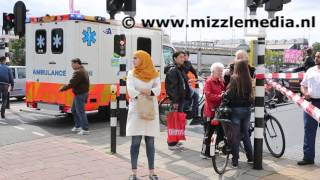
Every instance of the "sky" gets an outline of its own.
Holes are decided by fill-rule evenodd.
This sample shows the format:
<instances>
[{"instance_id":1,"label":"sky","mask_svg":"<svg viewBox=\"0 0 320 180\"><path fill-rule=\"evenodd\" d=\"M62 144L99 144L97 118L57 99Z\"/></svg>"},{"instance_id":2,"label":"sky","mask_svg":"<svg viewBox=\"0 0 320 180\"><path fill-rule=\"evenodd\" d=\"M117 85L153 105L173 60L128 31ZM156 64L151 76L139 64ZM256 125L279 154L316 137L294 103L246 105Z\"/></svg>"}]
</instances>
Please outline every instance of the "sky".
<instances>
[{"instance_id":1,"label":"sky","mask_svg":"<svg viewBox=\"0 0 320 180\"><path fill-rule=\"evenodd\" d=\"M266 29L267 39L272 40L299 38L304 38L309 39L311 43L316 42L320 42L320 20L319 7L317 1L313 0L292 0L291 3L284 5L283 10L275 14L281 16L297 20L304 18L311 18L311 16L316 16L316 28L288 28ZM244 0L188 0L189 4L188 18L205 18L209 16L212 18L227 18L230 16L237 18L243 19L244 15ZM137 0L137 10L136 21L145 18L169 19L170 17L179 18L186 18L187 0ZM190 28L188 31L188 40L206 40L208 41L226 39L244 39L248 40L257 38L244 36L244 28ZM55 15L69 13L69 0L23 0L29 10L28 16L42 16L46 14ZM109 17L106 11L106 0L74 0L74 9L80 10L81 14L99 16ZM185 28L168 28L164 30L172 36L172 41L184 41L186 34ZM12 12L13 7L16 0L0 0L0 17L2 16L2 12ZM264 10L264 8L259 8L257 13L260 18L267 18L268 14ZM123 13L116 15L116 19L120 20L124 17ZM255 30L249 30L249 32L256 32L256 28ZM0 18L0 25L2 25L2 18Z\"/></svg>"}]
</instances>

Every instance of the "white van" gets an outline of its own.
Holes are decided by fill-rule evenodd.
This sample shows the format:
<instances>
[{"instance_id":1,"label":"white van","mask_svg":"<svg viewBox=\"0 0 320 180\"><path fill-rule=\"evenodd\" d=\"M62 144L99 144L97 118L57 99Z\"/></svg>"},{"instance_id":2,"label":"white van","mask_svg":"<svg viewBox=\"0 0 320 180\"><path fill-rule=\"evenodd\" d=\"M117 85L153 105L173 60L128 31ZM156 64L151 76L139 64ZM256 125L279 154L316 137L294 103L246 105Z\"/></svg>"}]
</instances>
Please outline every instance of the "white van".
<instances>
[{"instance_id":1,"label":"white van","mask_svg":"<svg viewBox=\"0 0 320 180\"><path fill-rule=\"evenodd\" d=\"M14 81L14 87L13 91L10 92L10 97L14 97L18 99L18 100L22 100L25 96L26 78L26 70L25 66L9 66L12 72Z\"/></svg>"}]
</instances>

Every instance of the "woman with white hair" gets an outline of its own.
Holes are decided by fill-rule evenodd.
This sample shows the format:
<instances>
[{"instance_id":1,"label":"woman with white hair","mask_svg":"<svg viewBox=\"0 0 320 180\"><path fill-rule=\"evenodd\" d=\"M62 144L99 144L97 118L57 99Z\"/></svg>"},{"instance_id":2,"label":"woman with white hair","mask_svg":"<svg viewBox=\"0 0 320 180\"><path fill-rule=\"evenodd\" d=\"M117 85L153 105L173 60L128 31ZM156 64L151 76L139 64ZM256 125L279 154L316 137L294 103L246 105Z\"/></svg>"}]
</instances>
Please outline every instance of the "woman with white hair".
<instances>
[{"instance_id":1,"label":"woman with white hair","mask_svg":"<svg viewBox=\"0 0 320 180\"><path fill-rule=\"evenodd\" d=\"M211 73L211 76L206 80L204 89L205 97L204 115L206 120L204 125L205 131L205 133L200 157L205 158L209 158L210 156L210 145L211 139L213 132L214 129L210 122L210 120L214 117L215 113L211 110L218 107L219 107L222 99L222 95L225 90L224 82L222 76L224 68L223 64L219 63L213 63L210 69Z\"/></svg>"}]
</instances>

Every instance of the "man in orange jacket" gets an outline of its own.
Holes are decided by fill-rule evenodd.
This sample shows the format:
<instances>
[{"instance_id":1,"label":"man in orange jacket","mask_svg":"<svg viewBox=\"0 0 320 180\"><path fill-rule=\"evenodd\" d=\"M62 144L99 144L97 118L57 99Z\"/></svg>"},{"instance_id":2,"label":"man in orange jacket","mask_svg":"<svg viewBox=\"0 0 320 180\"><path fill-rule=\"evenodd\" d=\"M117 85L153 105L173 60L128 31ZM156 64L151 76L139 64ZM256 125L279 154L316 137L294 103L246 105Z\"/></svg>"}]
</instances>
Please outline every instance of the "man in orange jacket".
<instances>
[{"instance_id":1,"label":"man in orange jacket","mask_svg":"<svg viewBox=\"0 0 320 180\"><path fill-rule=\"evenodd\" d=\"M186 51L185 54L184 70L188 77L190 86L190 94L191 98L190 102L187 102L184 107L186 109L190 107L192 104L192 116L193 120L191 121L190 125L197 125L201 123L201 119L199 116L199 95L197 91L196 90L196 81L198 78L197 72L196 71L189 60L189 55L190 55L188 51Z\"/></svg>"}]
</instances>

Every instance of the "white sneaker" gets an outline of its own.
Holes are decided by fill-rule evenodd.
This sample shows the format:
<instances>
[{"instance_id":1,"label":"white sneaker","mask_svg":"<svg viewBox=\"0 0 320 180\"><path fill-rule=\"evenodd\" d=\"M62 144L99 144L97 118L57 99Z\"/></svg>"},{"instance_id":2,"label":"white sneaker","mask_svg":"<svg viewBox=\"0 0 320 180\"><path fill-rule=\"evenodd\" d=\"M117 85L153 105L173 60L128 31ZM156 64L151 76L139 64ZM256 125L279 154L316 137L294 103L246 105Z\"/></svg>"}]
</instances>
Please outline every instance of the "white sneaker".
<instances>
[{"instance_id":1,"label":"white sneaker","mask_svg":"<svg viewBox=\"0 0 320 180\"><path fill-rule=\"evenodd\" d=\"M73 132L79 132L83 129L74 127L70 130Z\"/></svg>"},{"instance_id":2,"label":"white sneaker","mask_svg":"<svg viewBox=\"0 0 320 180\"><path fill-rule=\"evenodd\" d=\"M76 133L79 135L89 135L90 133L90 131L86 130L82 130L81 128L80 132Z\"/></svg>"}]
</instances>

